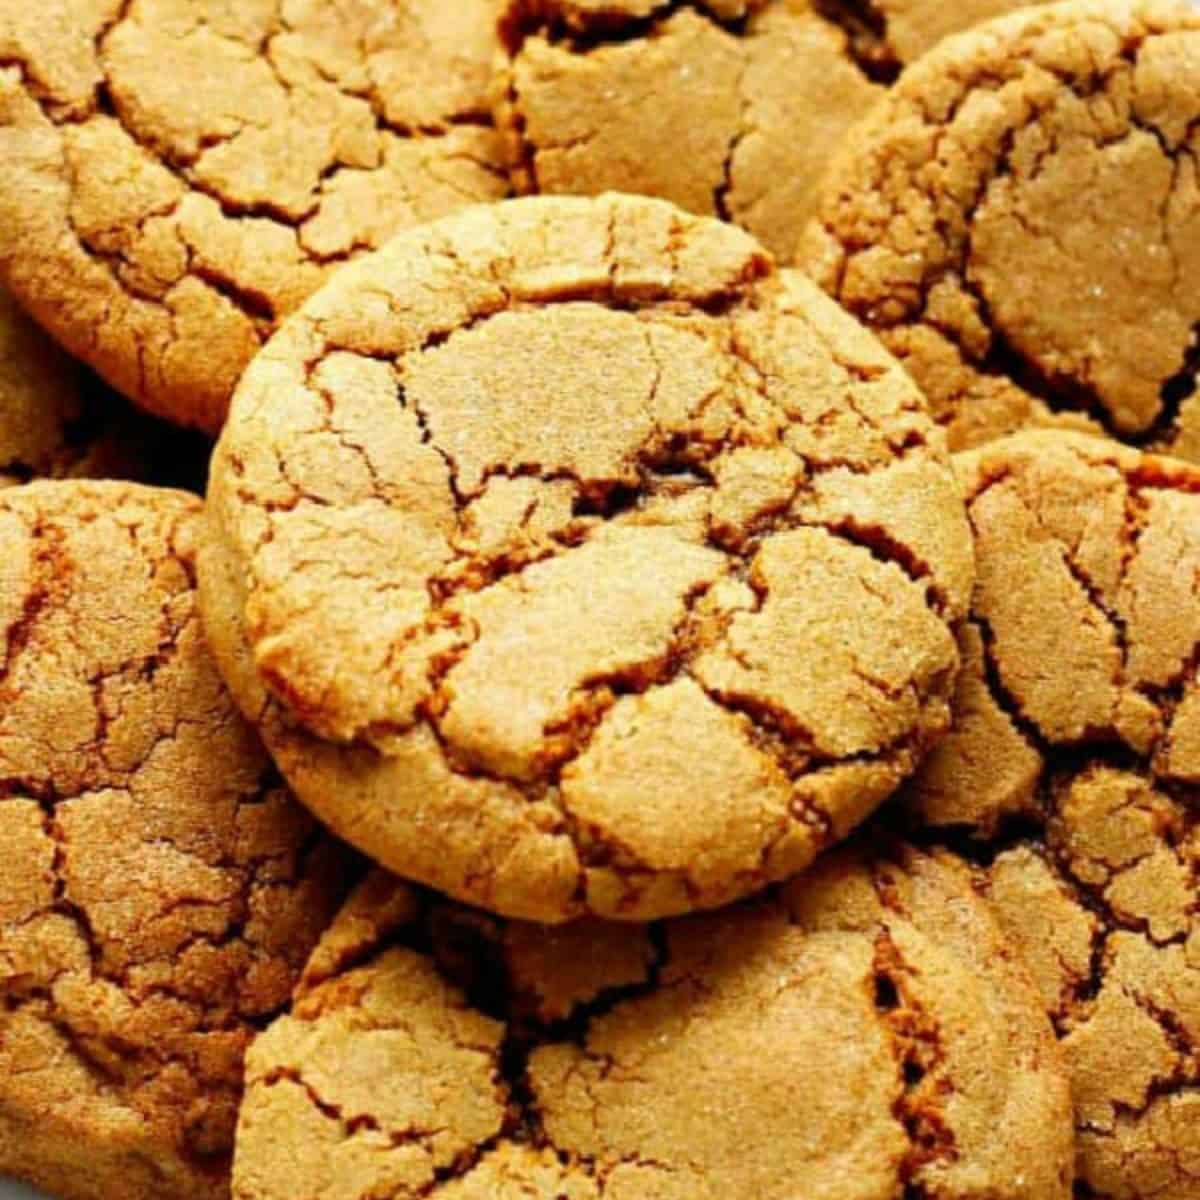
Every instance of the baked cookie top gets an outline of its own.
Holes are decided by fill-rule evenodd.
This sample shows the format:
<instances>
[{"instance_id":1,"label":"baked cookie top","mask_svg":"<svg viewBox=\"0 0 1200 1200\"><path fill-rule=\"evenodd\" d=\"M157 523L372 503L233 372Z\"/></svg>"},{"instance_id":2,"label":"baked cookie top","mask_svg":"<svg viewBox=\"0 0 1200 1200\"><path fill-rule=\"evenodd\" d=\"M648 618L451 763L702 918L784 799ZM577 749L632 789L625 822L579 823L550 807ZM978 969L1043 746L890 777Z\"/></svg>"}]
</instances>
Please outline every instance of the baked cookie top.
<instances>
[{"instance_id":1,"label":"baked cookie top","mask_svg":"<svg viewBox=\"0 0 1200 1200\"><path fill-rule=\"evenodd\" d=\"M244 1050L257 1025L285 1004L301 967L341 900L346 858L291 799L219 679L202 636L192 577L200 502L183 495L125 484L34 483L0 492L0 1011L0 1174L16 1174L68 1199L225 1197Z\"/></svg>"},{"instance_id":2,"label":"baked cookie top","mask_svg":"<svg viewBox=\"0 0 1200 1200\"><path fill-rule=\"evenodd\" d=\"M396 230L505 193L487 113L494 37L494 0L360 0L340 5L308 0L45 0L0 0L0 263L0 274L25 305L58 339L129 397L179 423L218 430L240 372L267 336L342 261L383 242Z\"/></svg>"},{"instance_id":3,"label":"baked cookie top","mask_svg":"<svg viewBox=\"0 0 1200 1200\"><path fill-rule=\"evenodd\" d=\"M1138 1200L1189 1200L1200 1182L1200 924L1196 919L1200 884L1200 701L1196 649L1200 644L1200 469L1080 435L1046 432L1021 434L960 458L977 549L978 584L963 644L965 665L956 706L956 727L916 777L909 801L914 816L936 837L952 829L982 841L969 855L983 858L982 878L1013 938L1026 952L1067 1051L1076 1100L1083 1195Z\"/></svg>"},{"instance_id":4,"label":"baked cookie top","mask_svg":"<svg viewBox=\"0 0 1200 1200\"><path fill-rule=\"evenodd\" d=\"M137 473L146 432L122 410L86 394L84 379L76 364L47 338L18 308L10 296L0 288L0 489L38 477L107 476L129 477Z\"/></svg>"},{"instance_id":5,"label":"baked cookie top","mask_svg":"<svg viewBox=\"0 0 1200 1200\"><path fill-rule=\"evenodd\" d=\"M957 658L952 630L967 601L973 562L960 496L918 391L880 346L800 275L780 275L744 232L645 198L534 198L473 210L408 234L342 273L287 325L246 373L214 461L209 503L213 543L201 566L206 620L224 671L298 794L341 834L397 872L504 915L555 921L589 912L635 920L717 905L799 870L890 793L945 727Z\"/></svg>"},{"instance_id":6,"label":"baked cookie top","mask_svg":"<svg viewBox=\"0 0 1200 1200\"><path fill-rule=\"evenodd\" d=\"M251 1048L234 1168L234 1200L290 1200L294 1196L456 1200L629 1197L669 1200L871 1200L904 1192L972 1200L1068 1200L1073 1146L1066 1076L1033 987L961 870L905 849L886 856L857 849L829 854L810 874L765 899L725 912L645 928L586 921L558 929L502 922L422 898L379 874L356 894L313 957L290 1016L279 1019Z\"/></svg>"},{"instance_id":7,"label":"baked cookie top","mask_svg":"<svg viewBox=\"0 0 1200 1200\"><path fill-rule=\"evenodd\" d=\"M609 189L660 196L698 214L723 217L746 228L783 261L791 261L805 223L814 213L817 185L830 158L854 123L865 114L903 63L950 31L1017 5L1011 0L946 3L942 0L891 0L871 5L800 0L505 0L503 25L508 60L496 86L496 112L516 187L525 192L594 194Z\"/></svg>"},{"instance_id":8,"label":"baked cookie top","mask_svg":"<svg viewBox=\"0 0 1200 1200\"><path fill-rule=\"evenodd\" d=\"M1028 425L1066 420L1105 430L1119 439L1200 460L1200 402L1195 386L1200 316L1200 209L1194 165L1200 130L1200 10L1171 0L1078 0L1013 14L947 41L910 69L850 138L825 180L817 215L806 233L800 260L842 304L876 331L920 383L957 450Z\"/></svg>"}]
</instances>

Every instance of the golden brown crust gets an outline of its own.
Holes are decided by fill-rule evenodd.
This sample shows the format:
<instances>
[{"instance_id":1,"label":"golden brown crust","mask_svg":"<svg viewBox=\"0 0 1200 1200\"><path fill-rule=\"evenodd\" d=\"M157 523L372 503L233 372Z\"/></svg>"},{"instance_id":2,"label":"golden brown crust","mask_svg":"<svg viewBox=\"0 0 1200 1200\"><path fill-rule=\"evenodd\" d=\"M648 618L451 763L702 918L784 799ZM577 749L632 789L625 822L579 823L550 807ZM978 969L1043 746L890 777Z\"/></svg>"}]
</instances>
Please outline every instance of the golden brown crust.
<instances>
[{"instance_id":1,"label":"golden brown crust","mask_svg":"<svg viewBox=\"0 0 1200 1200\"><path fill-rule=\"evenodd\" d=\"M1200 1141L1190 1115L1200 1078L1200 928L1195 907L1200 884L1197 650L1200 644L1200 468L1144 455L1109 441L1047 431L1019 435L959 458L977 549L979 570L953 731L918 774L908 798L912 813L928 830L960 829L989 842L981 882L1031 967L1062 1038L1073 1077L1080 1144L1078 1172L1086 1195L1109 1200L1184 1200L1196 1194Z\"/></svg>"},{"instance_id":2,"label":"golden brown crust","mask_svg":"<svg viewBox=\"0 0 1200 1200\"><path fill-rule=\"evenodd\" d=\"M368 882L325 938L289 1016L274 1023L250 1051L235 1163L235 1200L365 1200L374 1196L480 1199L782 1200L800 1195L828 1200L880 1200L903 1191L966 1200L1066 1200L1071 1186L1070 1102L1062 1063L1033 988L961 869L901 848L886 854L859 847L829 855L811 875L771 897L715 915L620 929L589 922L556 930L501 922L420 897L379 875Z\"/></svg>"},{"instance_id":3,"label":"golden brown crust","mask_svg":"<svg viewBox=\"0 0 1200 1200\"><path fill-rule=\"evenodd\" d=\"M339 263L410 225L504 193L486 102L494 37L494 0L407 0L395 5L378 0L331 6L311 0L252 0L231 6L219 0L2 0L0 11L0 158L6 166L0 193L0 273L25 305L56 337L126 394L167 419L216 431L240 372L266 337Z\"/></svg>"},{"instance_id":4,"label":"golden brown crust","mask_svg":"<svg viewBox=\"0 0 1200 1200\"><path fill-rule=\"evenodd\" d=\"M826 177L817 213L804 238L800 260L833 296L876 331L916 377L959 450L1029 425L1063 424L1107 430L1116 437L1192 459L1200 458L1200 403L1195 389L1200 295L1196 152L1200 144L1200 102L1195 84L1200 56L1200 15L1194 6L1169 0L1076 0L1006 16L946 42L913 67L857 129Z\"/></svg>"},{"instance_id":5,"label":"golden brown crust","mask_svg":"<svg viewBox=\"0 0 1200 1200\"><path fill-rule=\"evenodd\" d=\"M203 641L192 579L199 502L179 494L119 484L39 483L0 492L0 990L0 1173L18 1175L71 1200L225 1197L243 1053L256 1024L282 1007L304 961L338 902L346 857L292 801L222 685Z\"/></svg>"},{"instance_id":6,"label":"golden brown crust","mask_svg":"<svg viewBox=\"0 0 1200 1200\"><path fill-rule=\"evenodd\" d=\"M209 553L201 560L206 618L222 666L297 793L339 832L394 870L500 913L553 921L589 912L638 920L718 905L801 869L895 788L943 727L956 657L951 630L964 608L972 574L970 544L953 480L916 390L879 347L800 276L777 275L746 234L648 199L529 199L467 213L404 236L341 275L295 318L248 371L214 462Z\"/></svg>"}]
</instances>

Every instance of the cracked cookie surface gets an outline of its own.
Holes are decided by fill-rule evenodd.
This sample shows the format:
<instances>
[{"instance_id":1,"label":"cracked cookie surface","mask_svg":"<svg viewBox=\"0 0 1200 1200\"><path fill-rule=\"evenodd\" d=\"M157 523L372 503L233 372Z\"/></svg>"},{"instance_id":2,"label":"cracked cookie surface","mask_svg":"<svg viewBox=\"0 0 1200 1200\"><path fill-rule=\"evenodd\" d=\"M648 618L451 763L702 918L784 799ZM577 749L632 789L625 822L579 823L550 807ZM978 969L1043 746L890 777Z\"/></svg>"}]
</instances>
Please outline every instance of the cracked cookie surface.
<instances>
[{"instance_id":1,"label":"cracked cookie surface","mask_svg":"<svg viewBox=\"0 0 1200 1200\"><path fill-rule=\"evenodd\" d=\"M1200 460L1200 398L1196 391L1200 322L1200 87L1200 11L1169 0L1079 0L1005 17L945 43L913 67L853 134L824 181L817 215L806 232L800 260L845 307L874 329L917 379L958 450L1033 424L1089 424L1127 442Z\"/></svg>"},{"instance_id":2,"label":"cracked cookie surface","mask_svg":"<svg viewBox=\"0 0 1200 1200\"><path fill-rule=\"evenodd\" d=\"M234 1168L234 1200L359 1200L429 1196L444 1200L786 1200L883 1200L905 1195L961 1200L1068 1200L1073 1142L1065 1071L1033 986L960 867L909 850L854 847L829 854L809 875L735 909L648 926L619 926L588 920L557 929L505 922L421 896L380 872L355 894L312 958L291 1011L258 1039L250 1051Z\"/></svg>"},{"instance_id":3,"label":"cracked cookie surface","mask_svg":"<svg viewBox=\"0 0 1200 1200\"><path fill-rule=\"evenodd\" d=\"M1200 789L1200 688L1196 676L1200 635L1200 469L1076 434L1022 434L960 458L977 548L979 581L962 644L965 664L956 705L956 727L917 775L908 800L913 814L935 838L950 828L979 840L963 852L983 860L979 878L1034 972L1065 1048L1076 1098L1081 1194L1089 1200L1190 1200L1200 1188Z\"/></svg>"},{"instance_id":4,"label":"cracked cookie surface","mask_svg":"<svg viewBox=\"0 0 1200 1200\"><path fill-rule=\"evenodd\" d=\"M144 432L129 415L103 403L103 398L87 395L80 369L21 312L7 293L0 289L0 489L38 477L137 477L141 468L137 452L144 447Z\"/></svg>"},{"instance_id":5,"label":"cracked cookie surface","mask_svg":"<svg viewBox=\"0 0 1200 1200\"><path fill-rule=\"evenodd\" d=\"M200 502L180 494L120 484L33 483L0 492L0 923L0 1174L15 1174L69 1200L215 1200L228 1195L230 1158L245 1048L254 1030L283 1007L305 961L341 900L349 858L291 798L222 684L203 639L192 577Z\"/></svg>"},{"instance_id":6,"label":"cracked cookie surface","mask_svg":"<svg viewBox=\"0 0 1200 1200\"><path fill-rule=\"evenodd\" d=\"M117 388L160 416L215 432L239 375L269 333L345 259L381 244L395 231L506 192L487 108L494 36L494 0L344 0L252 0L232 6L224 0L1 0L0 28L0 273L28 309L63 343Z\"/></svg>"},{"instance_id":7,"label":"cracked cookie surface","mask_svg":"<svg viewBox=\"0 0 1200 1200\"><path fill-rule=\"evenodd\" d=\"M957 657L952 629L965 608L974 566L960 495L918 391L877 343L798 273L780 273L744 232L642 197L513 200L412 231L338 276L273 340L245 376L215 458L200 590L221 668L297 794L339 833L396 872L503 915L554 922L587 913L640 920L718 905L800 870L894 790L945 727Z\"/></svg>"},{"instance_id":8,"label":"cracked cookie surface","mask_svg":"<svg viewBox=\"0 0 1200 1200\"><path fill-rule=\"evenodd\" d=\"M940 37L980 17L1016 7L1012 0L947 4L940 0L885 0L873 5L795 0L508 0L504 16L507 61L495 87L497 123L505 139L510 170L519 191L590 194L612 189L661 197L699 214L724 217L747 229L783 261L790 261L814 205L819 176L848 131L883 92L882 82Z\"/></svg>"}]
</instances>

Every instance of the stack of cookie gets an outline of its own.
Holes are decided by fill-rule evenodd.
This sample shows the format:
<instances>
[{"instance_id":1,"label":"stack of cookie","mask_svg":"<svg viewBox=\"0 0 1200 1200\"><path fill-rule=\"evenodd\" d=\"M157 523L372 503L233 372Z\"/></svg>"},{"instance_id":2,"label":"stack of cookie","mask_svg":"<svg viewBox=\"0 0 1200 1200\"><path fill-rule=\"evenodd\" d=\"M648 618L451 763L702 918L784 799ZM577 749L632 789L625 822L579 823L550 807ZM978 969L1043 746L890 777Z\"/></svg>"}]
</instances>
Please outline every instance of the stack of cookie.
<instances>
[{"instance_id":1,"label":"stack of cookie","mask_svg":"<svg viewBox=\"0 0 1200 1200\"><path fill-rule=\"evenodd\" d=\"M1200 11L1183 0L941 3L913 0L0 0L0 281L0 529L0 1173L79 1200L1200 1200L1200 464Z\"/></svg>"}]
</instances>

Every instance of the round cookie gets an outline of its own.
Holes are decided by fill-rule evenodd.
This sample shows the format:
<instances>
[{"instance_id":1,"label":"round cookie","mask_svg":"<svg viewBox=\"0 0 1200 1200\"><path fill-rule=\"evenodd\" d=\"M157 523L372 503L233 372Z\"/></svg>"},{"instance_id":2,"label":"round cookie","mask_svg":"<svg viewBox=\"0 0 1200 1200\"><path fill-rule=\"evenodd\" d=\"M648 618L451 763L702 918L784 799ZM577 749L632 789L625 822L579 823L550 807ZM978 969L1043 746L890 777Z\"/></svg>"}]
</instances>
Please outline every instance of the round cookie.
<instances>
[{"instance_id":1,"label":"round cookie","mask_svg":"<svg viewBox=\"0 0 1200 1200\"><path fill-rule=\"evenodd\" d=\"M137 421L100 397L88 395L81 370L18 309L10 296L0 289L0 489L38 477L105 476L132 477L142 468L139 451L144 447L145 431Z\"/></svg>"},{"instance_id":2,"label":"round cookie","mask_svg":"<svg viewBox=\"0 0 1200 1200\"><path fill-rule=\"evenodd\" d=\"M428 900L380 873L356 893L313 957L291 1011L257 1040L249 1053L234 1168L234 1200L360 1200L425 1196L441 1200L793 1200L878 1200L903 1195L975 1200L1068 1200L1073 1146L1066 1074L1030 981L961 868L903 848L885 852L858 847L829 855L811 874L766 898L724 912L647 927L585 921L560 929L510 924Z\"/></svg>"},{"instance_id":3,"label":"round cookie","mask_svg":"<svg viewBox=\"0 0 1200 1200\"><path fill-rule=\"evenodd\" d=\"M957 657L952 630L967 603L973 563L960 495L918 391L879 345L799 274L779 274L744 232L645 198L531 198L473 210L405 235L342 273L287 325L246 372L214 460L208 507L213 538L201 560L202 605L220 665L298 796L344 837L396 872L503 915L555 922L586 913L639 920L719 905L800 870L892 792L946 726Z\"/></svg>"},{"instance_id":4,"label":"round cookie","mask_svg":"<svg viewBox=\"0 0 1200 1200\"><path fill-rule=\"evenodd\" d=\"M1196 649L1200 644L1200 469L1080 435L1040 432L1003 440L962 458L962 474L977 543L979 580L962 647L966 663L956 707L957 725L917 776L908 799L912 815L935 836L966 833L981 845L955 842L984 863L980 877L1013 939L1025 951L1061 1037L1072 1076L1077 1112L1080 1194L1092 1200L1192 1200L1200 1186L1200 990L1200 692Z\"/></svg>"},{"instance_id":5,"label":"round cookie","mask_svg":"<svg viewBox=\"0 0 1200 1200\"><path fill-rule=\"evenodd\" d=\"M14 1174L69 1200L191 1200L226 1197L244 1050L256 1028L285 1005L304 962L341 901L349 859L291 799L225 690L203 640L192 576L200 505L193 497L123 484L37 483L0 492L0 1013L0 1175Z\"/></svg>"},{"instance_id":6,"label":"round cookie","mask_svg":"<svg viewBox=\"0 0 1200 1200\"><path fill-rule=\"evenodd\" d=\"M1124 441L1200 460L1200 399L1195 392L1200 312L1200 196L1194 164L1200 136L1200 10L1171 0L1074 0L1005 17L945 42L913 67L852 135L824 181L818 212L804 238L800 260L839 302L875 330L915 377L958 450L1032 424L1090 424Z\"/></svg>"},{"instance_id":7,"label":"round cookie","mask_svg":"<svg viewBox=\"0 0 1200 1200\"><path fill-rule=\"evenodd\" d=\"M396 230L505 193L497 141L488 116L496 0L359 0L341 5L315 0L49 0L0 0L0 276L50 333L126 395L172 421L217 431L241 370L278 323L346 259L384 242Z\"/></svg>"},{"instance_id":8,"label":"round cookie","mask_svg":"<svg viewBox=\"0 0 1200 1200\"><path fill-rule=\"evenodd\" d=\"M815 210L816 187L828 161L856 120L866 113L902 65L946 33L1018 5L1012 0L978 0L948 4L941 0L887 0L868 6L835 0L811 4L804 0L602 0L507 0L504 23L507 64L497 84L497 124L505 135L514 183L523 192L594 194L610 189L661 197L699 214L723 217L747 229L782 260L790 261L806 222Z\"/></svg>"}]
</instances>

